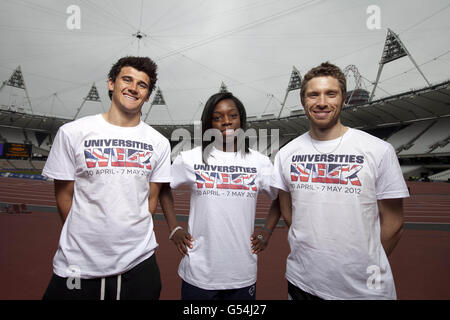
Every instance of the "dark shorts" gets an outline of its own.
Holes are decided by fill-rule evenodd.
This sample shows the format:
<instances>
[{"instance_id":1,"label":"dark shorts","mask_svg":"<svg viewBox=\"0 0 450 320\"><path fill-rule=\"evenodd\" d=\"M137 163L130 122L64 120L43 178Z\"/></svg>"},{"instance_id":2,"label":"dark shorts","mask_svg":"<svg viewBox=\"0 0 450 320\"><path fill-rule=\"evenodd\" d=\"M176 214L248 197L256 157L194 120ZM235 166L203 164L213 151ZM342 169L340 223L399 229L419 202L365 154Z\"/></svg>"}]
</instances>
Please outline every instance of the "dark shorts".
<instances>
[{"instance_id":1,"label":"dark shorts","mask_svg":"<svg viewBox=\"0 0 450 320\"><path fill-rule=\"evenodd\" d=\"M291 283L288 280L288 292L290 299L295 300L324 300L316 296L306 292L295 286Z\"/></svg>"},{"instance_id":2,"label":"dark shorts","mask_svg":"<svg viewBox=\"0 0 450 320\"><path fill-rule=\"evenodd\" d=\"M182 300L255 300L256 290L256 284L247 287L235 289L219 290L207 290L199 288L188 283L182 280L182 285L181 292Z\"/></svg>"},{"instance_id":3,"label":"dark shorts","mask_svg":"<svg viewBox=\"0 0 450 320\"><path fill-rule=\"evenodd\" d=\"M43 297L44 300L119 300L158 300L160 295L161 287L161 281L159 268L157 264L155 255L154 253L151 257L145 260L130 270L120 275L111 276L103 278L85 279L79 279L63 278L53 274L47 289Z\"/></svg>"}]
</instances>

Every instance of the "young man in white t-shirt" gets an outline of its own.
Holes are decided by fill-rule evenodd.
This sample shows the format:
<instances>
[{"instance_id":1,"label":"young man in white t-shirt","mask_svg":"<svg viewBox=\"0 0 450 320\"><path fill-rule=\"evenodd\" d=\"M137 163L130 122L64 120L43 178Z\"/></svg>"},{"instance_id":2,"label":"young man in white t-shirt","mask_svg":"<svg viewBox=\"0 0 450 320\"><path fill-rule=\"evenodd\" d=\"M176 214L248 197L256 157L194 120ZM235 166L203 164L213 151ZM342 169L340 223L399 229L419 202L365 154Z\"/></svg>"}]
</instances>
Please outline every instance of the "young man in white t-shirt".
<instances>
[{"instance_id":1,"label":"young man in white t-shirt","mask_svg":"<svg viewBox=\"0 0 450 320\"><path fill-rule=\"evenodd\" d=\"M160 274L154 253L158 245L155 238L152 216L156 209L160 184L170 182L170 143L161 134L140 120L142 106L148 100L157 80L157 66L151 59L144 57L125 57L116 62L109 73L108 86L111 104L108 112L75 120L62 126L56 136L42 174L54 180L57 206L64 223L53 265L54 273L43 299L158 299L161 288Z\"/></svg>"},{"instance_id":2,"label":"young man in white t-shirt","mask_svg":"<svg viewBox=\"0 0 450 320\"><path fill-rule=\"evenodd\" d=\"M291 299L396 299L394 280L387 257L396 246L402 233L403 215L402 199L409 195L394 149L390 144L364 132L344 126L339 119L345 101L346 87L346 78L339 68L327 62L309 71L303 79L301 90L301 100L310 124L309 131L290 142L277 153L275 160L272 186L279 189L280 207L289 229L288 239L291 250L287 260L286 277L288 281L288 292Z\"/></svg>"}]
</instances>

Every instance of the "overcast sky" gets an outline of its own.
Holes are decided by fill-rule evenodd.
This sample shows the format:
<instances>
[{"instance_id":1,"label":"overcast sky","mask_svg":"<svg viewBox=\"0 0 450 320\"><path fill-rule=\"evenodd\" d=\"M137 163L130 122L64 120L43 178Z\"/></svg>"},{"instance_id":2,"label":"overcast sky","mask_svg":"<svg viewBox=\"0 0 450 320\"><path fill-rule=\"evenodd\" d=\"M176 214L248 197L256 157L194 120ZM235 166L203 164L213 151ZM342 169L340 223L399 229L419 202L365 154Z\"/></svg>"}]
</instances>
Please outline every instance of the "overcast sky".
<instances>
[{"instance_id":1,"label":"overcast sky","mask_svg":"<svg viewBox=\"0 0 450 320\"><path fill-rule=\"evenodd\" d=\"M0 0L0 81L7 81L17 66L21 65L34 113L72 118L93 84L97 86L102 103L85 102L80 116L109 110L110 101L107 95L106 76L112 64L119 58L126 55L150 56L159 66L158 86L163 93L167 106L154 106L148 119L149 123L187 123L199 119L203 105L211 94L218 92L222 82L243 102L249 115L278 114L284 97L293 66L303 75L311 68L327 60L344 69L347 65L355 65L362 76L362 87L370 91L376 76L388 28L392 29L398 35L432 85L450 79L450 0L415 1L397 0L374 1L358 0L324 1L316 0L167 0L163 1L75 0ZM375 97L377 98L427 86L424 78L417 72L410 59L406 57L385 65ZM22 91L5 86L0 92L1 105L27 105ZM288 95L284 115L301 107L297 90ZM66 13L71 4L79 7L80 11L79 30L73 12ZM353 73L349 75L349 90L354 87ZM147 102L143 110L145 116L151 105ZM134 36L139 30L142 35L141 41Z\"/></svg>"}]
</instances>

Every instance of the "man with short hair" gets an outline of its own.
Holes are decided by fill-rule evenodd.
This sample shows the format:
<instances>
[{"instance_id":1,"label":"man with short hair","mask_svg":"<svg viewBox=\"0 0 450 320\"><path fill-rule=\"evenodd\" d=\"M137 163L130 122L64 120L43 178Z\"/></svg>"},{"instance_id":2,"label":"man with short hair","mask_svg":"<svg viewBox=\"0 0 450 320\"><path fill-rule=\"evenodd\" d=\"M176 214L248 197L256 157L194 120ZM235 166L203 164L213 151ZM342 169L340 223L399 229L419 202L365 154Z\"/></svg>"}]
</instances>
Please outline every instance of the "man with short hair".
<instances>
[{"instance_id":1,"label":"man with short hair","mask_svg":"<svg viewBox=\"0 0 450 320\"><path fill-rule=\"evenodd\" d=\"M308 72L304 77L301 88L301 100L310 125L309 131L293 140L276 154L272 186L280 189L280 207L289 229L288 238L291 250L287 260L286 277L288 281L288 291L290 298L297 300L306 299L396 299L395 285L387 257L395 247L402 235L403 215L402 199L409 195L394 149L389 143L361 131L344 126L339 119L346 97L346 77L338 67L326 62Z\"/></svg>"},{"instance_id":2,"label":"man with short hair","mask_svg":"<svg viewBox=\"0 0 450 320\"><path fill-rule=\"evenodd\" d=\"M157 80L157 65L148 57L124 57L114 64L108 76L108 87L111 104L108 112L82 118L66 124L59 128L42 174L54 179L57 208L64 222L57 251L53 261L53 275L43 299L159 299L161 283L159 270L154 254L157 247L151 214L156 210L160 185L170 182L170 142L154 129L140 120L142 106L149 98Z\"/></svg>"}]
</instances>

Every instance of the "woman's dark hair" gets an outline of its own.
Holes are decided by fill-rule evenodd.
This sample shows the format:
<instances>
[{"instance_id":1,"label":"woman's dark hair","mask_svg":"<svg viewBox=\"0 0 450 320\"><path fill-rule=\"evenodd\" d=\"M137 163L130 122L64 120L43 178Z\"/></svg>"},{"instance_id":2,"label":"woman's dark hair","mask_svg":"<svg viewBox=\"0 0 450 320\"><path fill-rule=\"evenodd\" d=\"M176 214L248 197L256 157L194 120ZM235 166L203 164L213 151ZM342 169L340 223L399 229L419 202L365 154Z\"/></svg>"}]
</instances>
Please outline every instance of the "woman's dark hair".
<instances>
[{"instance_id":1,"label":"woman's dark hair","mask_svg":"<svg viewBox=\"0 0 450 320\"><path fill-rule=\"evenodd\" d=\"M220 101L228 99L232 100L236 106L238 110L240 121L241 129L245 132L247 125L247 117L245 108L242 102L230 92L221 92L213 95L208 99L206 103L201 117L202 129L202 158L205 163L209 155L205 155L205 148L213 141L205 141L203 138L204 134L207 130L212 128L212 122L214 110L217 105ZM249 148L248 143L245 143L245 153L249 153Z\"/></svg>"},{"instance_id":2,"label":"woman's dark hair","mask_svg":"<svg viewBox=\"0 0 450 320\"><path fill-rule=\"evenodd\" d=\"M120 59L114 64L109 72L108 79L111 79L114 83L122 68L127 66L132 67L139 71L143 72L147 74L150 80L149 87L149 97L152 92L155 86L157 79L157 65L150 58L146 57L139 57L127 56ZM112 100L112 91L109 91L109 96Z\"/></svg>"}]
</instances>

